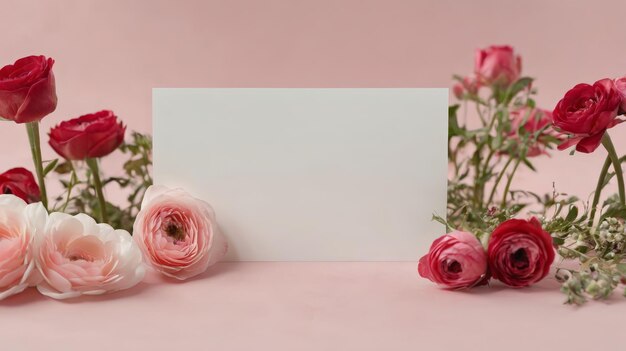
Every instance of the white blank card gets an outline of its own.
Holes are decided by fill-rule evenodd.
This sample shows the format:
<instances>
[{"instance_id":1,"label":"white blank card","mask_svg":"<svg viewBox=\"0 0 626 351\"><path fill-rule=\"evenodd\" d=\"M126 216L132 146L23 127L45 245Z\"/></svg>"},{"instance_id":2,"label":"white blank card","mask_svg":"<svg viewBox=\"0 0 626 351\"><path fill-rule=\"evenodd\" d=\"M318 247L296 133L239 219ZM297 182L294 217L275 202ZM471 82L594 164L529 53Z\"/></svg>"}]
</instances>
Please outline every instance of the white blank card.
<instances>
[{"instance_id":1,"label":"white blank card","mask_svg":"<svg viewBox=\"0 0 626 351\"><path fill-rule=\"evenodd\" d=\"M434 238L444 233L443 226L430 220L433 213L445 214L447 166L447 89L194 89L165 88L153 90L154 154L155 183L175 187L182 187L214 206L220 227L231 243L227 259L249 261L414 261L426 251Z\"/></svg>"}]
</instances>

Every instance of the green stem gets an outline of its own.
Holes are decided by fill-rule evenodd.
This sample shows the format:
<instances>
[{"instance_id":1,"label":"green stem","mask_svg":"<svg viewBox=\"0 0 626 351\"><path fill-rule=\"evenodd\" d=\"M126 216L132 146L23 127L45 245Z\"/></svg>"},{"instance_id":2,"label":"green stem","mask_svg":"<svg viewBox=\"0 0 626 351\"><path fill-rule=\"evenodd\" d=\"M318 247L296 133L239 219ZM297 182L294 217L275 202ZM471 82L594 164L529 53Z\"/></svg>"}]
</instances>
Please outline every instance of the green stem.
<instances>
[{"instance_id":1,"label":"green stem","mask_svg":"<svg viewBox=\"0 0 626 351\"><path fill-rule=\"evenodd\" d=\"M78 180L77 178L76 171L71 160L68 160L68 161L71 167L71 176L67 191L67 195L65 201L65 202L61 210L61 212L65 212L69 203L71 199L71 195L73 188L76 184Z\"/></svg>"},{"instance_id":2,"label":"green stem","mask_svg":"<svg viewBox=\"0 0 626 351\"><path fill-rule=\"evenodd\" d=\"M505 164L503 168L496 179L495 183L490 193L490 195L488 199L487 206L489 206L492 202L497 188L501 180L504 175L506 170L509 166L513 160L513 158L509 158Z\"/></svg>"},{"instance_id":3,"label":"green stem","mask_svg":"<svg viewBox=\"0 0 626 351\"><path fill-rule=\"evenodd\" d=\"M624 179L622 170L621 165L614 146L608 132L605 133L602 139L602 144L606 149L611 160L612 161L618 184L618 190L621 204L626 206L626 200Z\"/></svg>"},{"instance_id":4,"label":"green stem","mask_svg":"<svg viewBox=\"0 0 626 351\"><path fill-rule=\"evenodd\" d=\"M99 205L100 209L100 219L101 223L108 223L108 219L106 207L106 203L103 192L103 188L102 183L100 178L100 174L98 164L98 160L94 158L87 158L86 162L91 171L93 178L93 184L96 191Z\"/></svg>"},{"instance_id":5,"label":"green stem","mask_svg":"<svg viewBox=\"0 0 626 351\"><path fill-rule=\"evenodd\" d=\"M26 124L27 131L33 160L35 168L39 186L41 195L41 201L44 207L48 210L48 202L46 189L43 171L43 165L40 142L39 126L39 122L31 122Z\"/></svg>"},{"instance_id":6,"label":"green stem","mask_svg":"<svg viewBox=\"0 0 626 351\"><path fill-rule=\"evenodd\" d=\"M596 212L596 208L599 202L600 197L606 176L609 168L612 163L611 157L607 156L603 166L601 170L597 185L595 190L592 204L589 219L589 225L592 226Z\"/></svg>"},{"instance_id":7,"label":"green stem","mask_svg":"<svg viewBox=\"0 0 626 351\"><path fill-rule=\"evenodd\" d=\"M503 197L501 205L501 208L504 208L506 204L506 200L513 177L521 162L522 158L518 158L514 166L514 167L509 176L504 190Z\"/></svg>"}]
</instances>

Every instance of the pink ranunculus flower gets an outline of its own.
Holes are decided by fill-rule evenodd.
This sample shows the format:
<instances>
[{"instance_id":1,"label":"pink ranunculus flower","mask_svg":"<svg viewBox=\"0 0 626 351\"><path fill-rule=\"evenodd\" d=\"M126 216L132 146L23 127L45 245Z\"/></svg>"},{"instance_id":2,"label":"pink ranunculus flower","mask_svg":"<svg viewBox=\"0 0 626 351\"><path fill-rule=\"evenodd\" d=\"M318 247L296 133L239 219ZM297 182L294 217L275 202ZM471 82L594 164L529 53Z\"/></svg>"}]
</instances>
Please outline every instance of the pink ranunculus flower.
<instances>
[{"instance_id":1,"label":"pink ranunculus flower","mask_svg":"<svg viewBox=\"0 0 626 351\"><path fill-rule=\"evenodd\" d=\"M485 283L488 281L488 265L487 256L485 250L477 238L471 233L459 231L454 231L435 240L432 244L428 253L419 260L418 271L421 277L428 279L445 288L454 289L458 289L467 288Z\"/></svg>"},{"instance_id":2,"label":"pink ranunculus flower","mask_svg":"<svg viewBox=\"0 0 626 351\"><path fill-rule=\"evenodd\" d=\"M47 213L41 203L26 204L23 200L13 195L0 195L0 300L23 291L29 286L38 284L39 276L36 271L32 244L36 237L42 233L46 224Z\"/></svg>"},{"instance_id":3,"label":"pink ranunculus flower","mask_svg":"<svg viewBox=\"0 0 626 351\"><path fill-rule=\"evenodd\" d=\"M515 54L514 49L509 46L491 46L485 49L476 51L475 68L475 73L484 84L491 85L502 86L507 87L519 79L521 74L521 57Z\"/></svg>"},{"instance_id":4,"label":"pink ranunculus flower","mask_svg":"<svg viewBox=\"0 0 626 351\"><path fill-rule=\"evenodd\" d=\"M620 114L626 114L626 76L624 76L624 77L616 79L615 82L615 86L616 88L620 93L622 97L622 100L620 108Z\"/></svg>"},{"instance_id":5,"label":"pink ranunculus flower","mask_svg":"<svg viewBox=\"0 0 626 351\"><path fill-rule=\"evenodd\" d=\"M141 252L127 231L121 230L114 230L109 224L97 224L94 219L84 214L80 214L73 216L63 213L51 213L48 219L44 234L36 243L36 253L37 267L43 279L37 287L42 294L57 299L63 299L75 297L82 295L97 295L130 288L137 284L143 279L145 271L142 260Z\"/></svg>"},{"instance_id":6,"label":"pink ranunculus flower","mask_svg":"<svg viewBox=\"0 0 626 351\"><path fill-rule=\"evenodd\" d=\"M146 192L133 229L133 237L143 252L146 262L158 271L167 276L182 280L201 274L210 266L222 259L226 253L228 246L225 239L218 229L213 209L208 203L193 197L182 189L170 189L163 186L151 186Z\"/></svg>"}]
</instances>

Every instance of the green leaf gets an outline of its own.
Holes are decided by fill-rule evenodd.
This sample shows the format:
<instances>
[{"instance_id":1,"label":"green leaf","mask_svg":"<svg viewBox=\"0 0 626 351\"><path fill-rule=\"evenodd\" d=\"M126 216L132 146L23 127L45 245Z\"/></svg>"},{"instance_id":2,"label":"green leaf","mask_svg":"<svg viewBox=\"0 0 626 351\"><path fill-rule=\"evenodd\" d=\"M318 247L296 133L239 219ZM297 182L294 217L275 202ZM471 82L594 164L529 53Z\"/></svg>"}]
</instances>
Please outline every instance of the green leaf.
<instances>
[{"instance_id":1,"label":"green leaf","mask_svg":"<svg viewBox=\"0 0 626 351\"><path fill-rule=\"evenodd\" d=\"M513 84L509 89L507 93L508 99L506 100L510 101L520 92L526 88L532 83L533 79L529 77L522 77Z\"/></svg>"},{"instance_id":2,"label":"green leaf","mask_svg":"<svg viewBox=\"0 0 626 351\"><path fill-rule=\"evenodd\" d=\"M448 137L449 139L454 136L460 136L465 134L464 129L459 126L457 116L457 112L460 107L458 104L456 105L449 106L449 114L448 112L449 117L448 124Z\"/></svg>"},{"instance_id":3,"label":"green leaf","mask_svg":"<svg viewBox=\"0 0 626 351\"><path fill-rule=\"evenodd\" d=\"M534 166L527 158L523 158L522 161L528 168L535 172L536 172L536 168Z\"/></svg>"},{"instance_id":4,"label":"green leaf","mask_svg":"<svg viewBox=\"0 0 626 351\"><path fill-rule=\"evenodd\" d=\"M59 174L67 174L71 172L72 171L72 167L69 161L67 161L57 165L54 171Z\"/></svg>"},{"instance_id":5,"label":"green leaf","mask_svg":"<svg viewBox=\"0 0 626 351\"><path fill-rule=\"evenodd\" d=\"M578 215L578 208L575 206L570 205L568 213L565 219L569 222L573 222L577 217Z\"/></svg>"},{"instance_id":6,"label":"green leaf","mask_svg":"<svg viewBox=\"0 0 626 351\"><path fill-rule=\"evenodd\" d=\"M565 243L565 239L556 237L551 238L553 239L553 244L559 246L564 244Z\"/></svg>"},{"instance_id":7,"label":"green leaf","mask_svg":"<svg viewBox=\"0 0 626 351\"><path fill-rule=\"evenodd\" d=\"M59 160L57 159L55 159L53 160L47 164L43 171L43 175L44 177L49 174L52 170L54 170Z\"/></svg>"}]
</instances>

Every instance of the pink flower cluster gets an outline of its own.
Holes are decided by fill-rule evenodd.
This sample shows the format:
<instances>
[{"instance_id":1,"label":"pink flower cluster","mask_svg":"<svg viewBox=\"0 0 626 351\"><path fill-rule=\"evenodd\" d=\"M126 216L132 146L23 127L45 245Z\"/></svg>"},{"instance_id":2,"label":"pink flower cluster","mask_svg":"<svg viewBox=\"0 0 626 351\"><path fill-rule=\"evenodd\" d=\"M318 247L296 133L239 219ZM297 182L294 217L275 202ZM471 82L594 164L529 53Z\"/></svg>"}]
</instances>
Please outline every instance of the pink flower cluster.
<instances>
[{"instance_id":1,"label":"pink flower cluster","mask_svg":"<svg viewBox=\"0 0 626 351\"><path fill-rule=\"evenodd\" d=\"M545 277L548 273L555 256L550 234L543 230L539 221L534 217L529 220L510 219L500 224L490 235L486 250L474 234L458 231L447 234L435 240L432 244L428 253L420 259L418 266L419 275L449 289L462 289L485 284L492 278L496 279L512 287L524 287L536 283Z\"/></svg>"},{"instance_id":2,"label":"pink flower cluster","mask_svg":"<svg viewBox=\"0 0 626 351\"><path fill-rule=\"evenodd\" d=\"M217 229L213 212L209 205L180 190L170 190L164 187L150 187L145 195L140 213L135 224L134 238L126 231L113 229L110 225L99 223L85 214L71 215L56 212L49 215L40 202L28 204L15 195L0 195L0 299L16 294L33 285L43 294L56 299L63 299L86 295L97 295L130 288L142 281L145 271L144 262L167 276L183 280L200 274L223 257L227 250L226 241Z\"/></svg>"}]
</instances>

